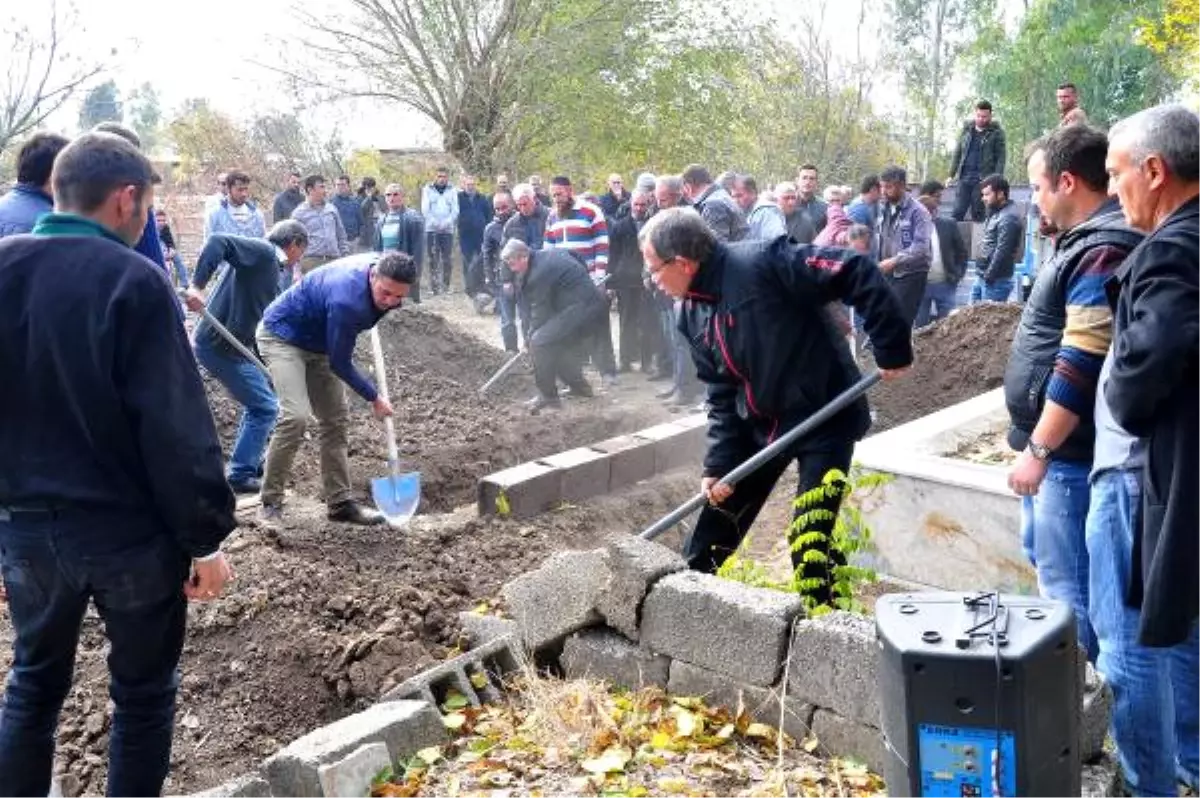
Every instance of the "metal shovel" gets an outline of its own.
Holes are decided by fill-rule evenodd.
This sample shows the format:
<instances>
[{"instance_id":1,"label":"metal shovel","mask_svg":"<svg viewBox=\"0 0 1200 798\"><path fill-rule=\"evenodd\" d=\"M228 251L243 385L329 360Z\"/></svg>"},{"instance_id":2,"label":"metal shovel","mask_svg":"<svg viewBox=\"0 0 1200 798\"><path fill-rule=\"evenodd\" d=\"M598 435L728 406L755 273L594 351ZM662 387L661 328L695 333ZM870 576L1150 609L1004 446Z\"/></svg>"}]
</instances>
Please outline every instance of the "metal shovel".
<instances>
[{"instance_id":1,"label":"metal shovel","mask_svg":"<svg viewBox=\"0 0 1200 798\"><path fill-rule=\"evenodd\" d=\"M880 372L874 371L844 391L807 419L728 473L716 484L732 486L777 456L795 441L815 429L862 396L881 379ZM700 492L642 532L641 538L651 540L659 536L705 504L708 499L704 493Z\"/></svg>"},{"instance_id":2,"label":"metal shovel","mask_svg":"<svg viewBox=\"0 0 1200 798\"><path fill-rule=\"evenodd\" d=\"M371 479L371 492L376 506L391 527L405 526L416 512L420 499L420 472L401 473L393 419L389 416L384 421L388 458L389 476ZM379 395L390 403L382 345L377 328L371 328L371 338Z\"/></svg>"},{"instance_id":3,"label":"metal shovel","mask_svg":"<svg viewBox=\"0 0 1200 798\"><path fill-rule=\"evenodd\" d=\"M206 322L226 341L260 370L270 381L270 373L267 367L255 352L241 342L208 310L207 305L202 305L200 311L201 318ZM180 299L184 298L185 294L180 291Z\"/></svg>"},{"instance_id":4,"label":"metal shovel","mask_svg":"<svg viewBox=\"0 0 1200 798\"><path fill-rule=\"evenodd\" d=\"M512 355L478 390L479 395L483 396L497 383L514 368L524 355L523 351Z\"/></svg>"}]
</instances>

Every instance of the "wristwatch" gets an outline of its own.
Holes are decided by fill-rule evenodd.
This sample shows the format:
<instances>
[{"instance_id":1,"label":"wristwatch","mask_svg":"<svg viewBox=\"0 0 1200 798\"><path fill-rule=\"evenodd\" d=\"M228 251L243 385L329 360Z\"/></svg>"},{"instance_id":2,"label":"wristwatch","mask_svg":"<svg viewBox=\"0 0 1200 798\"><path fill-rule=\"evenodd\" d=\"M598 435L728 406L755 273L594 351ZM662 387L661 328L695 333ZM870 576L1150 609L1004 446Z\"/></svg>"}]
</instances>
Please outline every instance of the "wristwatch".
<instances>
[{"instance_id":1,"label":"wristwatch","mask_svg":"<svg viewBox=\"0 0 1200 798\"><path fill-rule=\"evenodd\" d=\"M1044 462L1049 460L1053 452L1052 448L1043 444L1030 440L1028 443L1027 448L1034 458Z\"/></svg>"}]
</instances>

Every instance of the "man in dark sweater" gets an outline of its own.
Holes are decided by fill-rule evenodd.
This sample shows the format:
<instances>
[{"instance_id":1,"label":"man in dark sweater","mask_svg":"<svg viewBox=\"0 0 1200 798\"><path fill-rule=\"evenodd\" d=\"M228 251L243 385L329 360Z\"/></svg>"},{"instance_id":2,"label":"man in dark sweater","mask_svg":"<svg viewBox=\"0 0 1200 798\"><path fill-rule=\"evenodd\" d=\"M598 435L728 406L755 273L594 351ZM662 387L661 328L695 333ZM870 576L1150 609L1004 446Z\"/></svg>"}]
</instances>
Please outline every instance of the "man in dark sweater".
<instances>
[{"instance_id":1,"label":"man in dark sweater","mask_svg":"<svg viewBox=\"0 0 1200 798\"><path fill-rule=\"evenodd\" d=\"M478 260L481 252L484 230L493 218L492 205L488 198L477 190L475 177L466 174L462 181L462 190L458 192L458 206L459 210L457 221L460 249L463 261L464 287L468 297L474 299L482 289L482 270L478 268Z\"/></svg>"},{"instance_id":2,"label":"man in dark sweater","mask_svg":"<svg viewBox=\"0 0 1200 798\"><path fill-rule=\"evenodd\" d=\"M273 202L273 221L277 222L290 218L294 209L305 201L305 197L300 188L302 176L299 172L291 172L288 177L287 188L276 195Z\"/></svg>"},{"instance_id":3,"label":"man in dark sweater","mask_svg":"<svg viewBox=\"0 0 1200 798\"><path fill-rule=\"evenodd\" d=\"M500 260L500 251L504 242L504 227L515 211L515 206L511 195L505 191L499 191L491 198L496 217L485 227L481 254L482 268L485 289L494 297L496 311L499 316L501 333L506 352L514 353L519 351L517 328L515 293L511 290L506 291L502 280L503 266Z\"/></svg>"},{"instance_id":4,"label":"man in dark sweater","mask_svg":"<svg viewBox=\"0 0 1200 798\"><path fill-rule=\"evenodd\" d=\"M12 378L0 393L0 540L8 612L14 634L12 659L0 722L0 791L10 795L49 794L58 714L70 688L78 639L89 603L94 603L109 642L110 695L115 705L110 736L107 792L111 795L159 795L169 768L178 674L189 600L217 597L232 574L218 547L235 526L234 499L222 472L220 444L175 297L163 271L132 250L142 233L154 195L152 165L129 142L110 134L87 133L74 140L58 155L52 175L57 212L43 216L31 234L0 240L0 369Z\"/></svg>"},{"instance_id":5,"label":"man in dark sweater","mask_svg":"<svg viewBox=\"0 0 1200 798\"><path fill-rule=\"evenodd\" d=\"M977 264L977 276L971 291L971 303L983 301L1004 302L1011 296L1013 287L1015 263L1024 253L1023 220L1015 204L1010 198L1010 187L1008 182L1001 174L991 174L979 183L979 187L988 215L983 227L979 258Z\"/></svg>"},{"instance_id":6,"label":"man in dark sweater","mask_svg":"<svg viewBox=\"0 0 1200 798\"><path fill-rule=\"evenodd\" d=\"M393 415L392 407L379 393L375 385L354 366L353 354L358 334L374 327L390 309L399 308L416 279L416 268L411 256L401 252L388 252L373 265L334 264L315 270L270 303L256 332L258 347L269 367L280 405L278 424L268 448L262 488L262 520L274 523L281 519L285 485L311 415L317 418L323 490L329 520L366 525L383 523L383 517L354 501L348 457L349 416L344 385L371 404L377 419Z\"/></svg>"},{"instance_id":7,"label":"man in dark sweater","mask_svg":"<svg viewBox=\"0 0 1200 798\"><path fill-rule=\"evenodd\" d=\"M282 272L290 271L300 261L308 242L307 231L298 221L286 220L273 225L266 240L217 233L210 237L199 257L185 301L190 311L199 312L208 304L211 315L241 343L253 351L255 347L255 330L266 308L277 294ZM252 494L260 492L263 456L278 413L278 403L267 376L218 333L207 321L202 319L194 332L194 349L197 360L244 407L227 472L229 482L235 493ZM212 276L223 262L229 265L207 301L203 292Z\"/></svg>"},{"instance_id":8,"label":"man in dark sweater","mask_svg":"<svg viewBox=\"0 0 1200 798\"><path fill-rule=\"evenodd\" d=\"M954 150L951 161L949 183L955 186L955 206L952 215L956 221L963 221L970 209L973 221L980 222L985 218L985 206L979 190L981 178L988 175L1004 173L1006 162L1006 145L1005 134L999 123L993 120L992 104L986 100L980 100L975 107L973 119L965 123Z\"/></svg>"},{"instance_id":9,"label":"man in dark sweater","mask_svg":"<svg viewBox=\"0 0 1200 798\"><path fill-rule=\"evenodd\" d=\"M557 385L559 379L567 386L573 397L590 397L594 393L582 374L585 350L608 307L604 294L592 281L582 259L571 252L559 249L533 250L523 242L514 239L505 243L500 257L517 279L523 315L528 321L527 346L533 358L536 384L540 394L527 404L532 414L560 407Z\"/></svg>"},{"instance_id":10,"label":"man in dark sweater","mask_svg":"<svg viewBox=\"0 0 1200 798\"><path fill-rule=\"evenodd\" d=\"M852 251L793 244L783 237L768 241L721 242L694 211L687 209L661 210L640 232L641 249L649 272L660 289L683 302L678 328L689 343L701 381L708 385L709 437L701 487L709 499L684 547L684 555L692 569L714 573L742 541L780 477L794 460L799 468L798 496L822 484L831 471L849 472L855 442L864 435L871 423L866 399L859 400L734 487L718 485L720 479L779 436L800 423L861 378L849 350L829 322L824 306L835 300L849 300L863 315L881 373L888 379L901 375L913 361L909 323L875 262ZM791 552L798 576L816 583L805 594L815 604L830 604L835 559L825 542L821 558L804 556L811 547L798 546ZM808 529L830 537L842 494L836 492L815 505L832 513L830 519L809 524Z\"/></svg>"}]
</instances>

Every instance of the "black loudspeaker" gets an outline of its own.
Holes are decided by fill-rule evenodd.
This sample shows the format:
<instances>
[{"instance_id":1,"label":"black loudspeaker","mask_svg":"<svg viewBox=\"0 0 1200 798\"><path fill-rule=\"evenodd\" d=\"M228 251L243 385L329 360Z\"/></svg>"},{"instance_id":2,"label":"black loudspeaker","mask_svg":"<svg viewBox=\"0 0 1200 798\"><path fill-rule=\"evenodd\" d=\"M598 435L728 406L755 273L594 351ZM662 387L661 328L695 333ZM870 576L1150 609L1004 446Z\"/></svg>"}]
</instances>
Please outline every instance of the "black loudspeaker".
<instances>
[{"instance_id":1,"label":"black loudspeaker","mask_svg":"<svg viewBox=\"0 0 1200 798\"><path fill-rule=\"evenodd\" d=\"M886 750L885 778L890 796L1068 796L1080 794L1081 764L1078 737L1078 715L1082 688L1073 610L1060 602L1018 595L946 593L886 595L876 603L882 724Z\"/></svg>"}]
</instances>

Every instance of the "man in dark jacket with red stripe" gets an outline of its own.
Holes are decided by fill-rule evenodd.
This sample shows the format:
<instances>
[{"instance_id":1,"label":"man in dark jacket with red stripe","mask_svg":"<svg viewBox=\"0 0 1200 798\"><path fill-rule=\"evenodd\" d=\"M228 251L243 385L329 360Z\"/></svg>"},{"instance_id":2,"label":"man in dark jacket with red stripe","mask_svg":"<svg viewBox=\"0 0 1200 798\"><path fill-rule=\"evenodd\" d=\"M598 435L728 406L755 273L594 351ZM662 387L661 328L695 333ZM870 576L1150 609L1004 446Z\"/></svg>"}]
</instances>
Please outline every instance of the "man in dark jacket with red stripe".
<instances>
[{"instance_id":1,"label":"man in dark jacket with red stripe","mask_svg":"<svg viewBox=\"0 0 1200 798\"><path fill-rule=\"evenodd\" d=\"M824 306L833 301L849 301L865 320L877 363L885 379L901 375L913 361L909 326L897 300L874 262L854 251L793 244L786 238L730 244L720 243L695 211L669 208L653 217L640 234L642 253L656 287L684 302L678 329L690 343L699 378L708 385L709 439L701 487L710 497L683 552L693 569L714 573L741 542L785 468L795 459L800 475L797 496L821 485L829 471L849 471L854 444L865 434L871 422L866 400L859 400L733 488L716 485L719 479L855 383L861 377L843 339L830 321ZM805 549L791 552L798 576L812 581L805 593L814 604L830 604L834 556L803 564ZM841 493L832 490L829 497L812 505L837 512ZM806 530L832 535L833 519L809 524ZM828 539L820 548L828 555Z\"/></svg>"}]
</instances>

